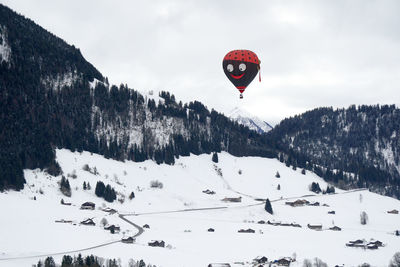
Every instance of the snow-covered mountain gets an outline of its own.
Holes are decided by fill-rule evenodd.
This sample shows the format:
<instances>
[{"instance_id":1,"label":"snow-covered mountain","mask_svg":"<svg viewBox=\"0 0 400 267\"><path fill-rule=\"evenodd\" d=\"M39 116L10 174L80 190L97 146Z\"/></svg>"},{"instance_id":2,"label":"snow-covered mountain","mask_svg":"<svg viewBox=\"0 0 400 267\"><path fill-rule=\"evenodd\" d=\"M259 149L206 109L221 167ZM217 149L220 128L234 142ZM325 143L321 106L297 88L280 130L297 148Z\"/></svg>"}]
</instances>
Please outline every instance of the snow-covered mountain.
<instances>
[{"instance_id":1,"label":"snow-covered mountain","mask_svg":"<svg viewBox=\"0 0 400 267\"><path fill-rule=\"evenodd\" d=\"M60 189L61 176L56 177L39 170L23 170L27 185L23 190L0 193L0 208L2 215L0 222L0 237L6 242L0 242L0 266L30 266L51 255L59 265L64 254L75 256L80 252L84 256L92 254L103 257L120 259L121 266L127 266L130 258L165 267L185 266L189 267L206 266L211 263L227 263L231 266L255 266L253 260L259 256L268 257L268 263L286 257L296 259L290 266L303 266L304 260L317 257L330 266L358 266L365 262L375 266L387 266L394 253L400 248L400 238L393 233L400 228L400 215L386 212L400 207L400 201L364 190L344 191L336 188L336 194L316 194L308 190L312 182L318 183L323 190L328 184L312 172L302 173L302 169L293 170L277 160L257 157L235 157L225 152L218 153L218 163L214 163L208 154L180 157L174 165L157 164L153 161L136 162L107 159L100 155L88 152L74 152L64 149L57 149L56 159L71 187L71 197L64 196ZM111 203L95 195L98 180L112 187L117 192L117 199ZM359 239L368 241L372 239L381 241L384 246L373 249L346 246L347 242ZM101 226L102 221L120 226L120 232L112 234ZM299 199L304 199L316 205L290 206L285 202L293 202ZM273 209L273 215L266 213L262 199L269 198ZM121 238L136 235L136 240L133 244L120 243ZM147 244L153 240L163 240L166 247L152 247ZM142 233L118 215L125 215L126 219L141 227L148 224ZM87 200L95 204L95 210L79 208ZM366 225L360 225L360 214L365 211L369 219ZM222 201L226 198L240 198L240 202ZM89 217L95 225L80 224ZM240 229L251 229L255 232L239 233ZM310 229L309 225L321 225L321 229ZM117 213L109 213L106 207L114 209ZM333 225L340 227L341 231L332 230ZM134 199L128 198L134 191ZM278 171L281 178L275 178ZM64 206L59 202L64 198Z\"/></svg>"},{"instance_id":2,"label":"snow-covered mountain","mask_svg":"<svg viewBox=\"0 0 400 267\"><path fill-rule=\"evenodd\" d=\"M227 115L233 120L237 121L238 123L248 127L249 129L257 131L259 133L266 133L272 129L273 128L270 124L251 114L237 107L234 108L234 109L230 111Z\"/></svg>"}]
</instances>

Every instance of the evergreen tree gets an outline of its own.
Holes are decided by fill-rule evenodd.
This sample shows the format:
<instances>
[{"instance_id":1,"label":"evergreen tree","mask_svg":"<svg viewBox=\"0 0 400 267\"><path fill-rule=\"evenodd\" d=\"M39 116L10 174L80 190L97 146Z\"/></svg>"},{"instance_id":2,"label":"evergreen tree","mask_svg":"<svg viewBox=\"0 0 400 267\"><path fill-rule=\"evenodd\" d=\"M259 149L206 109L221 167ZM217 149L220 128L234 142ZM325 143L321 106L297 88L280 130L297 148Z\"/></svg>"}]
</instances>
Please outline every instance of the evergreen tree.
<instances>
[{"instance_id":1,"label":"evergreen tree","mask_svg":"<svg viewBox=\"0 0 400 267\"><path fill-rule=\"evenodd\" d=\"M268 213L273 214L273 210L269 199L267 199L265 205L265 209Z\"/></svg>"},{"instance_id":2,"label":"evergreen tree","mask_svg":"<svg viewBox=\"0 0 400 267\"><path fill-rule=\"evenodd\" d=\"M130 195L129 194L129 198L131 201L134 197L135 199L135 195L133 191L132 191Z\"/></svg>"},{"instance_id":3,"label":"evergreen tree","mask_svg":"<svg viewBox=\"0 0 400 267\"><path fill-rule=\"evenodd\" d=\"M310 191L311 191L318 194L319 193L323 192L322 191L320 188L319 183L313 182L312 183L309 187Z\"/></svg>"},{"instance_id":4,"label":"evergreen tree","mask_svg":"<svg viewBox=\"0 0 400 267\"><path fill-rule=\"evenodd\" d=\"M56 265L53 258L52 257L48 257L45 259L44 266L45 267L56 267Z\"/></svg>"},{"instance_id":5,"label":"evergreen tree","mask_svg":"<svg viewBox=\"0 0 400 267\"><path fill-rule=\"evenodd\" d=\"M60 191L66 196L70 197L71 195L71 189L68 179L66 179L63 175L60 182Z\"/></svg>"},{"instance_id":6,"label":"evergreen tree","mask_svg":"<svg viewBox=\"0 0 400 267\"><path fill-rule=\"evenodd\" d=\"M104 195L105 188L106 188L103 182L102 181L98 181L96 185L95 192L96 196L101 197L105 196Z\"/></svg>"},{"instance_id":7,"label":"evergreen tree","mask_svg":"<svg viewBox=\"0 0 400 267\"><path fill-rule=\"evenodd\" d=\"M282 189L281 188L280 184L278 184L277 189L278 190Z\"/></svg>"},{"instance_id":8,"label":"evergreen tree","mask_svg":"<svg viewBox=\"0 0 400 267\"><path fill-rule=\"evenodd\" d=\"M275 176L276 178L280 178L280 175L278 171L277 171Z\"/></svg>"},{"instance_id":9,"label":"evergreen tree","mask_svg":"<svg viewBox=\"0 0 400 267\"><path fill-rule=\"evenodd\" d=\"M212 160L214 163L218 163L218 155L215 151L212 156Z\"/></svg>"},{"instance_id":10,"label":"evergreen tree","mask_svg":"<svg viewBox=\"0 0 400 267\"><path fill-rule=\"evenodd\" d=\"M303 168L301 172L301 174L305 175L306 174L306 170Z\"/></svg>"},{"instance_id":11,"label":"evergreen tree","mask_svg":"<svg viewBox=\"0 0 400 267\"><path fill-rule=\"evenodd\" d=\"M83 190L86 190L87 188L86 182L84 180L83 185Z\"/></svg>"},{"instance_id":12,"label":"evergreen tree","mask_svg":"<svg viewBox=\"0 0 400 267\"><path fill-rule=\"evenodd\" d=\"M62 259L62 262L61 267L72 267L73 262L73 258L72 257L68 255L64 255Z\"/></svg>"},{"instance_id":13,"label":"evergreen tree","mask_svg":"<svg viewBox=\"0 0 400 267\"><path fill-rule=\"evenodd\" d=\"M87 190L91 190L91 186L89 182L87 184Z\"/></svg>"}]
</instances>

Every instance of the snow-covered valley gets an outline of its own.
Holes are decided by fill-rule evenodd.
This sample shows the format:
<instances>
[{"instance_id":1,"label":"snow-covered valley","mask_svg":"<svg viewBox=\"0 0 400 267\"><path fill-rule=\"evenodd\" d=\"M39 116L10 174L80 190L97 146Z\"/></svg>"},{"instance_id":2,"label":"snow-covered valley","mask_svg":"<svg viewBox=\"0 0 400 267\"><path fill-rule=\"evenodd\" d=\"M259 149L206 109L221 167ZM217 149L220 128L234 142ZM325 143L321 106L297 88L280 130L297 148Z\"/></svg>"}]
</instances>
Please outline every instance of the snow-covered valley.
<instances>
[{"instance_id":1,"label":"snow-covered valley","mask_svg":"<svg viewBox=\"0 0 400 267\"><path fill-rule=\"evenodd\" d=\"M345 192L336 188L336 194L316 194L309 191L309 184L317 181L322 190L328 186L322 179L308 171L304 176L299 169L293 170L275 159L252 157L234 157L227 153L218 153L219 163L214 163L209 155L180 157L173 166L147 161L139 163L131 162L120 162L87 152L78 153L62 149L56 151L57 159L72 189L72 197L63 196L59 188L60 177L53 177L39 170L25 170L26 187L21 192L11 191L0 193L0 206L2 213L0 224L0 266L29 266L51 254L59 264L64 254L77 255L80 249L83 255L92 254L107 258L120 258L123 266L127 265L130 258L161 266L206 266L210 263L228 263L232 266L253 266L252 261L258 256L266 256L270 262L285 257L297 258L290 266L303 266L304 259L320 258L330 266L340 265L355 266L366 262L374 266L387 266L392 256L400 250L400 237L393 233L400 228L400 215L386 213L391 210L400 210L400 201L363 190ZM110 204L94 194L97 181L111 185L117 193L117 200ZM345 246L349 241L358 239L379 240L385 245L375 250ZM121 238L136 235L137 229L119 217L122 213L130 221L140 226L149 225L133 244L120 243ZM111 224L119 225L122 230L118 233L112 234L101 226L104 217ZM306 198L310 203L319 202L319 206L306 205L293 207L284 203ZM271 200L274 215L265 212L263 198ZM96 204L95 210L81 210L81 204L88 201ZM152 247L147 244L153 240L165 240L165 247ZM367 213L369 219L366 225L360 225L360 214L363 210ZM281 226L260 222L296 223L302 227ZM95 226L83 225L79 222L92 217ZM225 202L223 198L240 198L240 202ZM106 206L119 211L113 214L103 211ZM308 225L323 225L321 230L308 229ZM255 233L237 233L241 229L252 229ZM91 189L83 190L83 182L90 184ZM341 231L328 230L334 226L339 226ZM67 223L55 223L62 219L73 222ZM156 181L163 186L150 187ZM60 205L61 199L72 205ZM203 193L208 189L216 194ZM128 198L132 192L136 196L132 199ZM278 171L281 178L274 177ZM209 232L210 227L216 231ZM327 213L335 210L335 214Z\"/></svg>"}]
</instances>

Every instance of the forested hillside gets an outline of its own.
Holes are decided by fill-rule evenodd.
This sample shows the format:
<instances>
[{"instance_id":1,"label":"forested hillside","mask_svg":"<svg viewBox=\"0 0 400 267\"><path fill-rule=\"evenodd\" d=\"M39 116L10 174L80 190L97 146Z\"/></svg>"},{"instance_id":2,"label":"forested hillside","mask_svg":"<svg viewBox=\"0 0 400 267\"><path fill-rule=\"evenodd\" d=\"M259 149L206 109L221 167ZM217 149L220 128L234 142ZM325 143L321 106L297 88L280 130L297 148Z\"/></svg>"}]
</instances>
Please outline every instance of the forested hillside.
<instances>
[{"instance_id":1,"label":"forested hillside","mask_svg":"<svg viewBox=\"0 0 400 267\"><path fill-rule=\"evenodd\" d=\"M277 150L282 151L280 159L290 165L309 169L324 177L328 181L338 184L343 188L360 187L366 187L379 193L400 198L400 110L393 105L378 106L352 106L346 109L319 108L291 118L284 120L269 133L269 139L275 143Z\"/></svg>"},{"instance_id":2,"label":"forested hillside","mask_svg":"<svg viewBox=\"0 0 400 267\"><path fill-rule=\"evenodd\" d=\"M174 158L183 155L206 153L223 150L237 156L254 155L273 157L274 153L262 136L232 121L214 110L210 111L202 104L196 101L187 104L177 103L174 96L166 92L160 94L160 101L145 97L126 85L115 86L109 85L107 79L99 71L86 61L78 49L65 42L19 14L0 4L0 62L0 146L2 150L0 157L0 191L8 188L21 189L24 185L23 169L46 168L50 174L58 174L60 169L54 159L54 148L66 148L80 151L85 150L102 154L115 159L141 161L148 159L173 164Z\"/></svg>"}]
</instances>

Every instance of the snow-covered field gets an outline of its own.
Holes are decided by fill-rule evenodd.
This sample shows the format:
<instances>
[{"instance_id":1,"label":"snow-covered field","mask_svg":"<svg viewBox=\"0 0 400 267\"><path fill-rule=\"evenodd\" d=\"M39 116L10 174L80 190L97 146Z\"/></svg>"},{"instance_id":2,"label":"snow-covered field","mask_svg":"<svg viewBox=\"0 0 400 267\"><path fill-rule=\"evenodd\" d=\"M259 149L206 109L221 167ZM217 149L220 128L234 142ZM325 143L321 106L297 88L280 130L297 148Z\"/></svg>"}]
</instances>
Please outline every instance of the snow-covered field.
<instances>
[{"instance_id":1,"label":"snow-covered field","mask_svg":"<svg viewBox=\"0 0 400 267\"><path fill-rule=\"evenodd\" d=\"M139 163L114 161L88 152L79 153L66 150L57 150L57 159L72 188L71 198L63 196L59 189L60 177L53 177L39 170L25 170L27 185L23 191L0 193L0 207L2 214L0 222L0 266L29 266L46 257L41 255L53 254L59 264L63 254L78 255L74 251L108 243L138 233L136 228L119 218L118 214L131 214L127 219L139 225L149 224L150 228L137 238L134 244L115 243L83 251L83 255L93 254L108 258L119 258L126 266L129 258L140 259L158 266L203 266L215 262L225 262L235 266L235 262L251 262L256 256L266 256L269 260L295 256L297 260L290 266L301 266L304 259L320 258L330 266L340 265L355 266L367 262L374 266L387 266L394 253L400 251L400 237L393 234L395 230L400 230L400 214L388 214L387 210L400 209L400 201L365 191L346 192L336 189L336 194L330 195L314 194L307 189L312 182L318 182L322 189L326 188L326 183L312 172L302 176L300 168L295 171L276 160L253 157L236 158L226 153L219 153L219 163L211 162L211 155L180 157L174 166L158 165L151 161ZM123 203L116 201L109 203L95 195L94 190L98 180L114 187ZM346 247L346 243L352 239L381 240L386 245L376 250ZM285 204L286 198L303 199L320 202L320 206L291 207ZM105 217L109 223L121 225L121 233L112 234L101 227L100 222ZM302 228L257 224L259 220L301 224ZM264 209L264 204L256 198L270 198L275 215L268 214ZM167 248L156 248L146 245L152 240L164 240ZM96 204L96 210L80 210L80 205L88 200ZM369 220L367 225L360 225L360 214L363 210L367 213ZM238 203L222 202L223 197L239 197L243 200ZM98 208L109 207L119 210L117 214L110 215ZM93 218L96 226L79 225L85 218ZM322 224L322 231L309 230L306 224ZM163 188L150 188L150 182L157 180L163 184ZM83 181L91 183L91 190L82 190ZM254 229L256 233L237 233L239 229ZM72 220L74 223L54 223L59 219ZM341 227L339 232L327 230L334 225ZM201 192L206 189L216 191L213 196ZM62 198L73 205L67 206L59 204ZM86 163L92 172L81 169ZM127 198L133 190L135 198L131 200ZM220 209L195 210L215 207ZM274 177L278 170L280 178ZM333 209L337 214L328 214ZM207 232L212 227L216 232ZM93 174L94 167L98 175Z\"/></svg>"}]
</instances>

